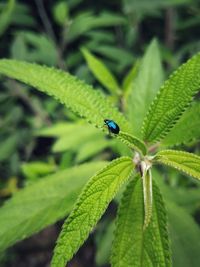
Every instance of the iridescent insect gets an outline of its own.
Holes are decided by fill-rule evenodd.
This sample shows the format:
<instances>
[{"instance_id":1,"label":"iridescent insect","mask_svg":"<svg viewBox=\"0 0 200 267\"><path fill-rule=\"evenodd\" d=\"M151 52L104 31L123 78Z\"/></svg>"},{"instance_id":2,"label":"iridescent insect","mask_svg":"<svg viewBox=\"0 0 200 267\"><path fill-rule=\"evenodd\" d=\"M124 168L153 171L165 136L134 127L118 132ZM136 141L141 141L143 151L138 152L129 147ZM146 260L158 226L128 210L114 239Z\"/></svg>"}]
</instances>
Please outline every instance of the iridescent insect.
<instances>
[{"instance_id":1,"label":"iridescent insect","mask_svg":"<svg viewBox=\"0 0 200 267\"><path fill-rule=\"evenodd\" d=\"M120 130L119 126L116 124L118 123L116 123L112 120L108 119L104 119L105 124L108 128L110 134L111 133L118 134Z\"/></svg>"}]
</instances>

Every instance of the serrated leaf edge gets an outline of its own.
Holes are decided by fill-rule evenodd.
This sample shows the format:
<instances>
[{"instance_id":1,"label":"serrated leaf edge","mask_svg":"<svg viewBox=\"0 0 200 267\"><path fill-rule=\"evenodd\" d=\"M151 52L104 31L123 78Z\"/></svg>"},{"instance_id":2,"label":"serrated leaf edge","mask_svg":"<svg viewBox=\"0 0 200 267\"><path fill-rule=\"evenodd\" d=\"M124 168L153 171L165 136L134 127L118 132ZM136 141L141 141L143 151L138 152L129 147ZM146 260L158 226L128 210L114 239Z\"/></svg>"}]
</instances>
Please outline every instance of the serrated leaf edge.
<instances>
[{"instance_id":1,"label":"serrated leaf edge","mask_svg":"<svg viewBox=\"0 0 200 267\"><path fill-rule=\"evenodd\" d=\"M200 56L200 52L198 53L189 59L169 75L168 79L164 82L151 104L147 113L144 119L142 126L142 131L143 139L146 141L148 141L146 134L146 133L151 121L152 121L152 117L151 116L149 120L149 115L152 114L154 103L158 101L159 98L161 93L163 92L166 85L169 84L171 78L177 74L177 72L181 71L185 66L187 64L196 58ZM194 95L198 92L199 88L197 88L196 93L195 91L192 97L191 95L191 98L185 106L180 113L176 118L171 125L171 128L166 129L168 130L163 130L161 134L159 136L152 140L150 138L149 142L151 142L153 141L154 143L163 139L170 131L180 118L185 111L189 106L192 100ZM152 133L152 132L154 129L150 132ZM159 121L159 119L156 120ZM147 135L150 136L150 134Z\"/></svg>"},{"instance_id":2,"label":"serrated leaf edge","mask_svg":"<svg viewBox=\"0 0 200 267\"><path fill-rule=\"evenodd\" d=\"M196 155L192 153L183 151L169 150L162 150L162 151L158 152L155 156L153 160L156 164L158 161L158 163L166 165L174 168L178 170L182 173L188 174L188 175L197 179L199 178L196 177L191 173L186 170L184 170L180 168L179 167L174 165L174 164L168 161L172 161L170 160L166 157L161 154L159 154L163 151L166 152L172 152L178 155L180 155L180 152L186 156L189 155L191 155L199 160L199 157ZM159 160L159 156L163 156L161 157L166 160L163 164L163 161ZM180 164L180 165L182 164L178 163L176 164Z\"/></svg>"},{"instance_id":3,"label":"serrated leaf edge","mask_svg":"<svg viewBox=\"0 0 200 267\"><path fill-rule=\"evenodd\" d=\"M99 178L98 177L101 172L104 172L109 169L116 165L116 161L118 163L126 161L131 161L129 162L133 164L133 168L134 168L134 164L131 158L129 157L121 157L114 160L109 164L103 168L99 171L93 176L92 177L86 185L84 189L80 195L79 196L76 202L72 211L77 209L82 202L82 198L84 194L84 191L88 189L94 182L95 178ZM121 186L124 182L128 180L132 174L133 171L132 171L126 179L119 185ZM63 237L59 235L58 240L57 238L56 244L60 243L59 242L60 237ZM62 235L62 230L63 230L65 225L66 225L64 221L60 235L61 233ZM72 254L72 258L74 254L75 255L76 252L75 250ZM111 201L107 200L107 204L105 205L109 204L109 202ZM51 262L51 266L54 266L53 262ZM114 195L117 193L115 190ZM89 232L87 236L86 239L89 235ZM54 253L56 248L55 246ZM105 207L104 212L106 208L107 207ZM68 218L65 220L68 220L69 216ZM71 218L73 218L72 215ZM84 242L83 240L82 244ZM70 260L69 258L68 261Z\"/></svg>"}]
</instances>

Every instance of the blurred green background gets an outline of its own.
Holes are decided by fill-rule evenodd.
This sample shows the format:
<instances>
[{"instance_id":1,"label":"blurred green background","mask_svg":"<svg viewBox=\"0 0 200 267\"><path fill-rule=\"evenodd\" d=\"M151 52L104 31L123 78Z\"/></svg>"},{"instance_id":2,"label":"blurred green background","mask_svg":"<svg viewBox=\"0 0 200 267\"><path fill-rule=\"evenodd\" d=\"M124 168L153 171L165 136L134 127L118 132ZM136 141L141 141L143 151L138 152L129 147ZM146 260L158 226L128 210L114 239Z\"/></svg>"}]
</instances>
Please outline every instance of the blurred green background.
<instances>
[{"instance_id":1,"label":"blurred green background","mask_svg":"<svg viewBox=\"0 0 200 267\"><path fill-rule=\"evenodd\" d=\"M122 83L124 78L137 65L153 38L157 39L159 46L166 77L184 61L200 50L200 0L112 0L108 1L78 0L68 0L64 1L48 0L19 1L11 0L6 1L0 0L0 57L18 59L61 68L67 71L108 94L107 90L95 77L91 71L81 51L82 46L86 48L103 62L117 78L118 82ZM85 123L56 101L18 82L0 77L0 205L22 187L33 184L45 176L88 161L108 160L127 153L126 149ZM171 230L174 266L179 267L200 266L200 232L199 228L200 220L200 186L188 177L184 177L174 171L166 172L162 169L165 174L162 179L157 178L165 198L175 202L176 207L171 206L170 220L176 227ZM56 238L59 232L62 222L58 222L32 237L14 246L1 255L0 266L5 267L31 267L48 266ZM70 266L107 267L113 229L113 222L116 212L116 203L113 202L93 233L72 261ZM200 142L191 142L185 146L187 150L199 154ZM155 172L154 177L160 177L160 172ZM179 220L184 222L179 228ZM118 101L120 107L120 95Z\"/></svg>"}]
</instances>

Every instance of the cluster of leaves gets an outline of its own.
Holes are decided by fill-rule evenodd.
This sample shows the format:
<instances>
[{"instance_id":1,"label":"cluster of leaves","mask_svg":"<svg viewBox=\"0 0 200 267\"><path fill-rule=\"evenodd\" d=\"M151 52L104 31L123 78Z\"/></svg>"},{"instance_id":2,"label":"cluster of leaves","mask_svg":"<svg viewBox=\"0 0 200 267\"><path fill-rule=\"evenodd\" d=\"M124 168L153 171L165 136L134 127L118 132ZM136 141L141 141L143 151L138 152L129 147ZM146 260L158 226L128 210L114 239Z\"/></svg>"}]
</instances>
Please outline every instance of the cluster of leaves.
<instances>
[{"instance_id":1,"label":"cluster of leaves","mask_svg":"<svg viewBox=\"0 0 200 267\"><path fill-rule=\"evenodd\" d=\"M180 42L184 44L178 51L173 54L164 47L162 53L169 64L176 66L183 57L189 53L195 53L197 41L192 41L185 44L185 40L182 36L186 34L188 27L193 27L193 40L195 40L195 28L199 21L198 10L198 3L194 2L189 14L185 13L191 5L190 1L184 0L153 1L150 5L147 0L141 2L125 0L120 3L94 6L86 5L82 0L58 1L51 5L43 7L42 1L36 1L30 5L16 0L11 0L0 3L0 33L2 40L0 46L0 57L8 57L31 62L36 62L69 70L77 76L91 83L95 82L98 86L104 87L106 83L100 84L91 74L87 65L83 59L89 57L86 49L103 58L105 63L118 78L131 67L137 56L138 50L138 46L143 47L150 38L142 35L141 27L154 18L156 23L161 21L165 23L162 18L163 11L169 8L182 7L177 14L177 19L173 26L180 34ZM38 149L38 141L34 133L35 129L42 126L51 125L52 120L63 120L67 117L69 121L76 122L76 118L69 112L59 106L56 101L43 96L41 102L41 95L37 95L20 84L15 82L6 82L2 87L0 98L1 104L1 118L0 125L3 130L0 134L3 141L0 158L2 164L1 171L8 180L20 175L20 161L34 159L34 154ZM111 81L111 88L108 84L110 79L108 77L106 90L112 93L113 88L119 87L116 81ZM124 85L124 89L136 71L134 68ZM38 31L41 21L44 29L43 33ZM183 23L183 15L188 15L187 23ZM103 148L107 147L106 143L101 141ZM92 144L88 144L87 148L92 150ZM158 84L162 79L161 75L157 80ZM53 162L58 160L54 156ZM117 34L112 33L114 28ZM23 131L18 131L23 126ZM84 47L81 52L79 48ZM27 141L21 143L22 139ZM140 124L136 127L140 129ZM153 95L149 97L153 99Z\"/></svg>"},{"instance_id":2,"label":"cluster of leaves","mask_svg":"<svg viewBox=\"0 0 200 267\"><path fill-rule=\"evenodd\" d=\"M64 217L72 210L73 204L90 176L104 166L109 158L111 149L117 155L127 157L116 160L94 176L85 188L64 226L55 251L54 265L69 260L86 238L117 191L122 183L128 184L121 201L114 235L113 234L113 222L97 241L98 251L95 259L99 265L106 263L111 252L111 261L113 266L157 266L170 266L170 252L167 235L165 207L155 181L165 197L169 221L173 263L177 266L198 266L200 261L199 256L199 229L192 216L199 208L199 185L169 170L167 176L168 186L160 181L163 174L160 168L155 169L157 163L171 166L199 179L199 158L190 154L181 153L170 150L162 150L156 154L157 150L175 147L180 150L183 146L199 153L197 145L200 136L199 101L191 101L199 86L199 55L194 58L172 75L157 94L164 78L157 41L152 41L141 61L136 62L139 40L144 38L144 45L148 38L142 35L142 29L153 18L155 23L162 21L163 10L170 13L174 6L182 5L173 28L178 31L180 43L178 51L172 54L166 47L162 47L162 55L168 64L174 67L185 57L197 51L197 42L192 39L185 45L185 33L189 27L193 27L194 32L200 16L194 16L185 23L184 11L191 5L188 0L166 1L139 1L126 0L122 1L123 12L119 4L114 5L119 12L112 13L113 6L108 4L106 12L100 7L93 10L85 7L81 0L58 1L51 9L52 21L59 30L59 36L55 36L52 26L44 23L45 34L37 33L38 19L32 16L29 5L20 4L16 1L12 0L0 5L0 34L6 38L12 32L12 41L8 51L4 49L8 46L1 42L1 55L17 59L68 69L77 76L102 88L106 94L94 89L70 75L57 70L20 62L1 61L0 68L1 73L26 83L26 85L1 78L0 112L2 117L0 122L2 139L0 152L1 174L9 179L6 189L0 190L1 197L9 195L17 190L17 177L21 168L26 178L35 184L20 191L1 208L0 215L1 241L0 246L2 250ZM38 138L57 138L52 148L53 156L47 157L43 151L42 159L20 165L21 160L35 159L34 152L37 147ZM105 139L103 124L104 118L111 118L119 124L121 131L117 138ZM61 107L56 100L44 96L31 90L30 85L52 96L99 129L93 127L78 119L71 112ZM143 166L143 180L132 170ZM133 157L133 150L139 152L140 158L134 157L134 164L127 156ZM198 15L198 3L194 3L191 13ZM131 69L120 84L116 77L122 77L127 69ZM114 107L115 104L121 108L128 120ZM51 120L66 120L52 125ZM192 184L194 188L188 193L186 188ZM83 214L89 210L93 213L88 217ZM153 175L147 167L154 165ZM81 164L91 158L95 162ZM109 251L114 236L113 250ZM34 133L41 125L45 128ZM82 232L79 237L75 227ZM122 172L123 177L113 175ZM71 167L79 163L78 169ZM91 191L98 189L94 196ZM82 228L77 226L77 222L81 223ZM41 5L37 10L44 10ZM118 34L113 34L114 27ZM188 240L195 246L188 245ZM67 245L70 240L71 249ZM155 180L152 185L152 175ZM8 225L8 220L13 222Z\"/></svg>"},{"instance_id":3,"label":"cluster of leaves","mask_svg":"<svg viewBox=\"0 0 200 267\"><path fill-rule=\"evenodd\" d=\"M98 79L108 88L112 88L113 94L122 93L125 101L127 96L134 94L137 96L136 101L132 102L133 113L141 111L141 121L136 122L143 127L137 130L131 129L130 122L114 107L112 102L100 92L69 74L59 70L25 62L5 59L0 61L0 73L23 82L54 97L63 104L98 128L104 131L102 124L105 117L114 119L120 126L120 133L116 137L131 149L137 151L134 157L121 157L114 160L92 177L84 187L72 211L64 224L56 245L52 262L52 266L65 266L85 240L104 212L110 202L119 190L122 184L127 183L127 188L120 203L111 256L112 266L157 266L171 266L171 260L167 227L167 219L165 207L160 191L152 178L152 167L156 164L162 164L173 167L195 178L200 179L200 157L194 154L176 150L162 149L156 153L155 147L168 146L163 142L175 123L178 130L173 134L176 138L174 145L178 142L180 129L176 123L183 113L182 120L190 120L187 114L191 109L185 110L191 104L193 97L197 94L200 83L199 71L200 67L200 54L196 55L176 70L163 85L160 90L150 83L145 83L139 87L147 65L151 65L151 70L146 75L147 80L153 79L156 70L152 67L152 62L156 65L157 74L161 70L157 41L152 41L133 81L134 90L123 90L117 83L113 75L100 60L96 58L87 50L83 50L89 65ZM1 209L1 222L5 229L2 233L0 245L4 248L16 241L40 229L63 215L63 204L67 200L59 190L63 190L63 185L50 177L47 183L45 180L20 192ZM16 231L19 222L18 218L24 205L34 205L30 199L33 194L32 189L35 193L37 188L43 198L51 196L51 201L43 202L42 206L35 205L35 215L28 213L23 214L29 218L21 218L25 225L20 231ZM10 226L9 232L5 222L14 206L16 211L16 218ZM49 212L36 225L35 221L45 205L49 206ZM52 194L58 199L58 191L63 200L54 201ZM157 94L151 104L148 96ZM44 187L44 183L46 187L50 183L49 189L54 191L50 194ZM199 138L198 132L194 132L193 139ZM86 130L86 136L92 134L92 130ZM59 141L54 146L55 150L59 148ZM67 125L65 132L70 130L71 125ZM69 190L73 195L77 188ZM146 105L141 105L142 100L146 100ZM126 104L124 108L129 113ZM172 214L175 209L172 204ZM77 177L81 173L77 170ZM34 202L39 200L34 197ZM154 87L155 92L151 93ZM56 213L51 211L56 209Z\"/></svg>"},{"instance_id":4,"label":"cluster of leaves","mask_svg":"<svg viewBox=\"0 0 200 267\"><path fill-rule=\"evenodd\" d=\"M109 7L103 11L101 9L96 12L95 11L83 6L83 11L79 13L79 7L82 1L57 1L48 7L44 6L41 0L31 4L25 4L15 0L10 0L0 3L0 34L2 38L0 53L1 57L7 57L54 66L70 70L75 74L87 80L94 80L90 74L86 65L79 47L83 42L85 47L92 48L99 47L98 43L101 43L102 52L98 52L105 56L110 54L111 58L108 55L108 61L113 62L111 66L120 66L119 71L133 63L133 56L124 48L115 49L116 37L107 30L127 25L127 19L122 15L117 12L113 12ZM0 169L3 175L0 187L8 187L0 191L1 197L8 196L18 189L10 187L10 182L16 184L21 174L21 170L20 161L35 160L35 154L37 162L31 164L30 169L27 164L22 170L26 178L41 176L43 169L49 166L50 170L55 169L55 161L58 165L57 168L61 168L65 164L73 164L70 158L73 158L73 152L65 154L60 158L53 156L47 159L43 157L44 152L39 149L40 143L38 145L38 135L35 135L35 129L46 126L50 126L54 120L68 120L73 123L77 121L77 117L65 109L59 106L56 101L43 96L41 102L41 95L34 94L30 89L16 82L8 82L2 83L0 98L0 108L1 116L0 125L2 130L0 134L1 144L0 160L1 164ZM92 152L93 146L91 141L85 148L91 150L90 155L84 156L84 147L80 153L80 159L77 161L82 161L87 157L91 157L96 151ZM107 142L101 139L97 151L102 147L108 147ZM41 20L44 30L43 34L37 30L41 25ZM32 164L35 164L35 172L32 176ZM120 61L118 57L119 53L124 60ZM94 144L96 136L93 135L93 142ZM38 155L42 159L38 163ZM51 138L46 141L51 144Z\"/></svg>"}]
</instances>

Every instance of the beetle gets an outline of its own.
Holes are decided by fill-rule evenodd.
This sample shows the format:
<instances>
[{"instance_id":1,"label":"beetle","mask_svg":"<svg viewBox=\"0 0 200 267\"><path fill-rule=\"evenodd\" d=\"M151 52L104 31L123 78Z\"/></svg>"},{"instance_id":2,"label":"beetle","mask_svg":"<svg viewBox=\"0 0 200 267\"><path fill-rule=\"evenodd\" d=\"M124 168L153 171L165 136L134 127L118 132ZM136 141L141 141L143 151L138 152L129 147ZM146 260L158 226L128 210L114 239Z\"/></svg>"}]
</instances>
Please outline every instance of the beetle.
<instances>
[{"instance_id":1,"label":"beetle","mask_svg":"<svg viewBox=\"0 0 200 267\"><path fill-rule=\"evenodd\" d=\"M111 133L118 134L120 130L120 129L117 123L112 120L108 119L104 119L105 124L108 128L110 134Z\"/></svg>"}]
</instances>

